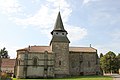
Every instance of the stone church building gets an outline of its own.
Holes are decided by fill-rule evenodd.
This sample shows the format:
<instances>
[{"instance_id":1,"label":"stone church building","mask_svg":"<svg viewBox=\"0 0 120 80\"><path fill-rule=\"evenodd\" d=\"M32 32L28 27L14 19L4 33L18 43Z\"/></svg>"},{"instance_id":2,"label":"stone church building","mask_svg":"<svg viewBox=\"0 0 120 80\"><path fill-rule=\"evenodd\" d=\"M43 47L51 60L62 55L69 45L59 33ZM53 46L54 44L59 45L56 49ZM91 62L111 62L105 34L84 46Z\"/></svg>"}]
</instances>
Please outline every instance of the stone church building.
<instances>
[{"instance_id":1,"label":"stone church building","mask_svg":"<svg viewBox=\"0 0 120 80\"><path fill-rule=\"evenodd\" d=\"M49 46L29 46L29 47L17 50L16 66L15 71L15 76L18 78L49 78L66 77L84 75L95 75L99 74L100 70L99 67L99 59L97 54L97 50L95 48L91 47L71 47L69 46L70 42L67 36L68 33L67 32L64 27L60 13L59 11L53 31L51 32L52 36L52 39Z\"/></svg>"}]
</instances>

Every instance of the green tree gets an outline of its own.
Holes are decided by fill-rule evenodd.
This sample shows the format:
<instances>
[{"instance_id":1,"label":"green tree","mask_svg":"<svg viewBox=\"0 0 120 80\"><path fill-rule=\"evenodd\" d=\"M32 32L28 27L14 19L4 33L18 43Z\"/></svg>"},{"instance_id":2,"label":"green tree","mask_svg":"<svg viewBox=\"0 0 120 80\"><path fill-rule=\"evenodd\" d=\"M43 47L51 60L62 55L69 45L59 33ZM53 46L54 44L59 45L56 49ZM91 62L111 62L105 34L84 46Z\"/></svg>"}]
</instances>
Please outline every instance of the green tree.
<instances>
[{"instance_id":1,"label":"green tree","mask_svg":"<svg viewBox=\"0 0 120 80\"><path fill-rule=\"evenodd\" d=\"M120 54L119 52L117 56L118 60L119 62L120 60Z\"/></svg>"},{"instance_id":2,"label":"green tree","mask_svg":"<svg viewBox=\"0 0 120 80\"><path fill-rule=\"evenodd\" d=\"M119 52L116 58L117 59L116 66L119 70L120 66L120 54Z\"/></svg>"},{"instance_id":3,"label":"green tree","mask_svg":"<svg viewBox=\"0 0 120 80\"><path fill-rule=\"evenodd\" d=\"M104 56L101 52L100 54L100 58Z\"/></svg>"},{"instance_id":4,"label":"green tree","mask_svg":"<svg viewBox=\"0 0 120 80\"><path fill-rule=\"evenodd\" d=\"M118 66L117 61L118 63L118 60L114 52L110 51L109 52L104 55L104 56L100 58L100 63L101 67L104 72L110 73L118 71L118 67L116 66Z\"/></svg>"},{"instance_id":5,"label":"green tree","mask_svg":"<svg viewBox=\"0 0 120 80\"><path fill-rule=\"evenodd\" d=\"M4 48L0 50L0 57L3 58L9 58L8 53L8 52L5 47Z\"/></svg>"}]
</instances>

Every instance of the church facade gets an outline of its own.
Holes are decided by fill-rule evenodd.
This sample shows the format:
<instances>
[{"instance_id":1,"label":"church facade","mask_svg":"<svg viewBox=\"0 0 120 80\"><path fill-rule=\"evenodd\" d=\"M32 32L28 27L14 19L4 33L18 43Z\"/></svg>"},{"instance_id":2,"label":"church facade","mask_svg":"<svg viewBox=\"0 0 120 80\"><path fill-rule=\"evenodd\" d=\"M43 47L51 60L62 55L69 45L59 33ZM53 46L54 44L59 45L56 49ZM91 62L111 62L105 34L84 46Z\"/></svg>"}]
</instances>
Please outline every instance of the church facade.
<instances>
[{"instance_id":1,"label":"church facade","mask_svg":"<svg viewBox=\"0 0 120 80\"><path fill-rule=\"evenodd\" d=\"M67 32L64 28L64 27L60 13L61 12L59 12L57 17L55 25L53 31L51 32L52 36L52 39L50 43L50 46L29 46L29 47L17 50L16 66L15 71L15 76L18 78L52 78L67 77L71 76L88 75L96 75L100 73L99 63L99 59L97 54L97 50L95 48L91 47L69 47L69 44L70 42L67 36L68 33Z\"/></svg>"}]
</instances>

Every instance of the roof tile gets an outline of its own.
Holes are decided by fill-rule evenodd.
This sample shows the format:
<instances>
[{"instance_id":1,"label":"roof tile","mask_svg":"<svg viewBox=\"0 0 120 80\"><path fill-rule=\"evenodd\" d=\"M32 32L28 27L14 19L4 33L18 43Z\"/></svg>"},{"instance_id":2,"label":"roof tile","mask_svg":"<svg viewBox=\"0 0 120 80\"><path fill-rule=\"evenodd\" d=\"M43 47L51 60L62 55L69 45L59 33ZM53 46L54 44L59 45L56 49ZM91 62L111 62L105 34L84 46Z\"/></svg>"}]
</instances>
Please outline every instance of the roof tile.
<instances>
[{"instance_id":1,"label":"roof tile","mask_svg":"<svg viewBox=\"0 0 120 80\"><path fill-rule=\"evenodd\" d=\"M17 51L24 50L25 49L26 51L26 49L30 51L28 52L46 52L44 51L52 52L52 50L50 46L31 46L28 48L20 49ZM69 47L69 51L76 52L96 52L97 50L95 48L89 47Z\"/></svg>"}]
</instances>

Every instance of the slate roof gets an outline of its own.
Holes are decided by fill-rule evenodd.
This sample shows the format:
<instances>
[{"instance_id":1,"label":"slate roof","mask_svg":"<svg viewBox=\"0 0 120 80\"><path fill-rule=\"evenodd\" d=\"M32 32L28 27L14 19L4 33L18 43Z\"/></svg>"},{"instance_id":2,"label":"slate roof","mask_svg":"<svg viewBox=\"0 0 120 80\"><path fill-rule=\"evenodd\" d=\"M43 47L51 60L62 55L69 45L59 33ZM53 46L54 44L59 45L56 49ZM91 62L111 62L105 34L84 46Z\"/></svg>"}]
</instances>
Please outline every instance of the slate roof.
<instances>
[{"instance_id":1,"label":"slate roof","mask_svg":"<svg viewBox=\"0 0 120 80\"><path fill-rule=\"evenodd\" d=\"M53 36L53 32L66 32L67 34L67 32L64 28L64 27L60 13L59 11L56 21L56 23L55 23L53 31L51 33ZM68 40L67 36L56 36L54 35L50 43L51 45L51 42L66 42L70 43L69 38Z\"/></svg>"},{"instance_id":2,"label":"slate roof","mask_svg":"<svg viewBox=\"0 0 120 80\"><path fill-rule=\"evenodd\" d=\"M52 52L52 50L50 46L30 46L28 50L27 48L28 51L29 49L29 52L46 52L44 51ZM89 47L69 47L69 51L74 52L96 52L97 50L95 48ZM25 50L23 49L18 49L20 50L16 50L19 51ZM26 47L25 49L26 50Z\"/></svg>"},{"instance_id":3,"label":"slate roof","mask_svg":"<svg viewBox=\"0 0 120 80\"><path fill-rule=\"evenodd\" d=\"M54 30L60 30L65 31L62 20L60 12L59 12L57 17L56 22L54 26Z\"/></svg>"},{"instance_id":4,"label":"slate roof","mask_svg":"<svg viewBox=\"0 0 120 80\"><path fill-rule=\"evenodd\" d=\"M59 12L55 23L54 28L52 32L50 33L53 34L53 31L62 31L63 32L67 32L64 28L64 27L61 16L60 12Z\"/></svg>"},{"instance_id":5,"label":"slate roof","mask_svg":"<svg viewBox=\"0 0 120 80\"><path fill-rule=\"evenodd\" d=\"M63 36L59 37L61 36L53 36L52 40L50 41L55 42L66 42L70 43L69 39L67 37Z\"/></svg>"},{"instance_id":6,"label":"slate roof","mask_svg":"<svg viewBox=\"0 0 120 80\"><path fill-rule=\"evenodd\" d=\"M16 59L2 59L2 63L1 67L4 68L14 68Z\"/></svg>"}]
</instances>

